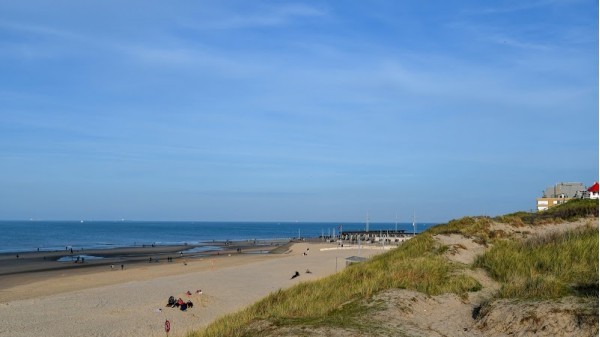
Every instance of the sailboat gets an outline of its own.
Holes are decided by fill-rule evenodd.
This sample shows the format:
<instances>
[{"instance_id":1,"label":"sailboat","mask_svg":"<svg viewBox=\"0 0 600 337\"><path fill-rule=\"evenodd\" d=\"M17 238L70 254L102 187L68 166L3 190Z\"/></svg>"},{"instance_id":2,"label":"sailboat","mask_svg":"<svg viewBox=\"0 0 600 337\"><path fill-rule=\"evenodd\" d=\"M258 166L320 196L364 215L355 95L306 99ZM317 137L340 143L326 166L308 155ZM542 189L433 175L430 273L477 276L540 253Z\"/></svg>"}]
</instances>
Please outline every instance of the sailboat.
<instances>
[{"instance_id":1,"label":"sailboat","mask_svg":"<svg viewBox=\"0 0 600 337\"><path fill-rule=\"evenodd\" d=\"M415 213L413 209L413 223L412 221L413 229L413 237L416 236L416 228L415 217Z\"/></svg>"}]
</instances>

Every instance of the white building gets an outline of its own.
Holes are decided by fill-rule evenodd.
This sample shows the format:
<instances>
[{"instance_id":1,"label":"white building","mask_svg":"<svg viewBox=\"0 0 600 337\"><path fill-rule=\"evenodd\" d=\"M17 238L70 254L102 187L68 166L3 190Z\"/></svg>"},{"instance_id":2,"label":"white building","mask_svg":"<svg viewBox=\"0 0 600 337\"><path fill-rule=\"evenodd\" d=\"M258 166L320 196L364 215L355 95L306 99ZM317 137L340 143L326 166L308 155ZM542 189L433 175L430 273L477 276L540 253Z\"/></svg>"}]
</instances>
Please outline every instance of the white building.
<instances>
[{"instance_id":1,"label":"white building","mask_svg":"<svg viewBox=\"0 0 600 337\"><path fill-rule=\"evenodd\" d=\"M537 211L543 211L548 209L548 208L562 204L574 198L595 199L599 199L599 186L596 181L595 184L586 190L586 189L582 183L559 183L554 186L547 188L543 193L543 197L537 199Z\"/></svg>"}]
</instances>

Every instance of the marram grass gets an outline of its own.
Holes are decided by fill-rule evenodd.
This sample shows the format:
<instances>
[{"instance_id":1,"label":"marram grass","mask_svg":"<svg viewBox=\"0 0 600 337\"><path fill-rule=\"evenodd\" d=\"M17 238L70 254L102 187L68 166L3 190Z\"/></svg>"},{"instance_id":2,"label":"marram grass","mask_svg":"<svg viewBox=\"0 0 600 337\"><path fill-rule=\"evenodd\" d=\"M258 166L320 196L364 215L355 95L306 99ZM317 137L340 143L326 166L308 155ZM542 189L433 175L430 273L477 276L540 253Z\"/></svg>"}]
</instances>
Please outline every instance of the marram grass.
<instances>
[{"instance_id":1,"label":"marram grass","mask_svg":"<svg viewBox=\"0 0 600 337\"><path fill-rule=\"evenodd\" d=\"M588 227L581 230L552 234L520 242L514 240L498 241L493 248L477 258L474 265L486 269L492 277L499 281L503 285L498 295L502 298L557 298L568 295L598 294L598 267L599 237L597 228Z\"/></svg>"},{"instance_id":2,"label":"marram grass","mask_svg":"<svg viewBox=\"0 0 600 337\"><path fill-rule=\"evenodd\" d=\"M492 221L505 222L517 227L565 221L583 217L598 217L598 201L574 200L545 212L535 213L521 212L493 219L486 217L467 217L434 227L406 242L398 248L384 254L379 255L364 263L349 266L341 272L316 281L301 283L289 289L276 291L260 301L236 313L227 315L215 321L203 330L190 333L188 337L244 337L265 335L265 331L281 325L336 326L346 327L350 324L360 324L361 319L348 319L364 316L365 306L359 305L360 299L366 299L383 290L395 288L416 290L431 295L454 293L464 296L469 292L481 289L481 285L474 279L459 272L463 267L449 262L441 256L447 247L437 245L431 235L442 234L461 234L483 244L493 243L494 247L476 260L475 266L484 268L502 284L499 297L510 298L556 298L567 295L588 295L598 296L598 230L594 229L520 242L506 239L490 230ZM367 326L372 331L376 326Z\"/></svg>"},{"instance_id":3,"label":"marram grass","mask_svg":"<svg viewBox=\"0 0 600 337\"><path fill-rule=\"evenodd\" d=\"M423 233L394 250L374 257L365 263L350 265L341 272L319 280L301 283L288 289L274 292L255 304L237 313L226 316L214 322L202 331L198 331L188 334L191 337L233 336L238 337L245 336L245 327L252 323L266 320L273 323L294 321L315 324L332 324L330 320L323 319L323 317L339 314L344 307L361 299L366 299L383 290L392 288L411 289L432 295L436 295L449 292L464 295L469 291L477 291L482 287L475 279L455 272L462 267L450 263L442 257L441 253L430 234Z\"/></svg>"},{"instance_id":4,"label":"marram grass","mask_svg":"<svg viewBox=\"0 0 600 337\"><path fill-rule=\"evenodd\" d=\"M597 218L599 213L599 199L571 199L567 203L552 207L547 210L533 213L523 211L497 217L494 219L497 221L510 224L516 227L520 227L526 224L533 225L541 225L553 223L560 223L566 221L571 221L582 218L591 217Z\"/></svg>"}]
</instances>

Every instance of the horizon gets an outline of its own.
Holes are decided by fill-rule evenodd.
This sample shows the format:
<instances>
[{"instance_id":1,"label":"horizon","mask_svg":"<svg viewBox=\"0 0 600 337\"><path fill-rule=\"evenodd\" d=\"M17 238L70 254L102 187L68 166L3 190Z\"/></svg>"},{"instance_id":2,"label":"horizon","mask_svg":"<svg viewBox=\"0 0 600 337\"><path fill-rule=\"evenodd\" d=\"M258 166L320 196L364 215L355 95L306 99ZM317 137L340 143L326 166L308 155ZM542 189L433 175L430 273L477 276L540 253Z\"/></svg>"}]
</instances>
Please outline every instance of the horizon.
<instances>
[{"instance_id":1,"label":"horizon","mask_svg":"<svg viewBox=\"0 0 600 337\"><path fill-rule=\"evenodd\" d=\"M204 221L242 221L361 222L369 215L379 221L412 220L413 212L425 223L442 223L465 216L491 216L534 210L544 188L570 180L589 186L599 180L598 2L573 1L424 3L420 1L377 1L368 3L240 1L175 4L152 1L105 1L48 3L26 0L0 3L0 153L2 160L0 218L11 219L216 219Z\"/></svg>"},{"instance_id":2,"label":"horizon","mask_svg":"<svg viewBox=\"0 0 600 337\"><path fill-rule=\"evenodd\" d=\"M353 221L318 221L320 220L310 221L282 220L280 221L270 220L266 221L256 220L158 220L122 219L0 219L0 222L71 222L77 223L96 222L166 222L207 223L247 223L251 224L256 223L271 223L292 224L296 223L301 224L317 224L321 223L326 224L364 224L367 222ZM400 221L390 221L381 220L377 221L368 221L372 225L383 224L412 224L412 222ZM437 222L415 221L415 224L441 224Z\"/></svg>"}]
</instances>

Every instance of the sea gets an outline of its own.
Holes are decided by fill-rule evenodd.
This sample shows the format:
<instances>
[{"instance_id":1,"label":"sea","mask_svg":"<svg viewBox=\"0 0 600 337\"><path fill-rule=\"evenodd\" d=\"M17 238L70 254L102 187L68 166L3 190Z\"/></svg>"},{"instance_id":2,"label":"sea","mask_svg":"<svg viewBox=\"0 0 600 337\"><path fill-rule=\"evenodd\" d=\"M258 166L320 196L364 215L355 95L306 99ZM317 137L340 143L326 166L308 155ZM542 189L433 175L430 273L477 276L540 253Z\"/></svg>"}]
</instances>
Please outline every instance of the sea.
<instances>
[{"instance_id":1,"label":"sea","mask_svg":"<svg viewBox=\"0 0 600 337\"><path fill-rule=\"evenodd\" d=\"M104 249L150 245L206 245L216 241L287 240L301 238L315 238L326 236L338 235L340 230L347 231L356 231L365 230L366 223L318 222L219 222L197 221L49 221L36 220L23 221L0 221L0 253L35 251L46 251L63 250L67 248L80 249ZM413 223L369 223L369 231L383 231L404 230L409 233L413 232ZM434 223L415 223L415 229L418 233L434 225Z\"/></svg>"}]
</instances>

